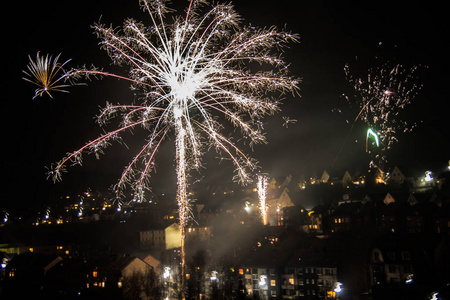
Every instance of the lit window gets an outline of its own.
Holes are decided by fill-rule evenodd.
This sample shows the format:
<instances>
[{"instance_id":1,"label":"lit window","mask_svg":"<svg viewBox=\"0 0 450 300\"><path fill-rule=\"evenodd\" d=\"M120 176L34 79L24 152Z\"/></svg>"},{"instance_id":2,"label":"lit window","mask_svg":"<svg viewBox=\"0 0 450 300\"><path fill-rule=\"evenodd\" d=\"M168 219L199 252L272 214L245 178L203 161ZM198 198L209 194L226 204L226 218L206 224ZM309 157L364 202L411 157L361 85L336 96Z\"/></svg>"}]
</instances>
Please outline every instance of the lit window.
<instances>
[{"instance_id":1,"label":"lit window","mask_svg":"<svg viewBox=\"0 0 450 300\"><path fill-rule=\"evenodd\" d=\"M276 280L271 280L270 284L271 282L271 286L276 286Z\"/></svg>"}]
</instances>

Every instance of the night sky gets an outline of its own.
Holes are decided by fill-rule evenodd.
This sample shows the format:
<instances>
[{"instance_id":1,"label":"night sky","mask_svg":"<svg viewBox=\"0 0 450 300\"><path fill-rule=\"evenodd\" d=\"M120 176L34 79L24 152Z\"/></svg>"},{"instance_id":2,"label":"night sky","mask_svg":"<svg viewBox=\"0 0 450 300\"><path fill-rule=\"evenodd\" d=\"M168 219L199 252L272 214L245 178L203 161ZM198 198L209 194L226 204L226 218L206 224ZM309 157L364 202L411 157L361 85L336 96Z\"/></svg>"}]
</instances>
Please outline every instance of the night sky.
<instances>
[{"instance_id":1,"label":"night sky","mask_svg":"<svg viewBox=\"0 0 450 300\"><path fill-rule=\"evenodd\" d=\"M450 135L448 131L448 29L444 28L444 9L429 2L385 1L343 1L242 0L234 2L236 10L243 18L242 25L250 24L261 27L278 26L299 34L301 43L291 44L284 54L290 63L291 74L302 79L300 97L285 96L281 113L267 119L265 127L269 144L256 146L252 156L259 160L263 171L273 175L291 174L318 175L325 169L329 170L344 141L350 127L344 120L355 118L357 112L346 103L341 94L351 94L352 89L344 78L343 65L350 63L364 69L367 61L394 61L405 66L419 65L428 66L420 74L419 81L424 87L405 112L410 120L420 125L411 134L398 134L399 141L388 154L388 166L399 165L422 171L429 169L440 171L444 170L450 157ZM45 167L98 136L100 130L93 118L107 101L115 103L127 103L134 98L126 83L110 79L90 82L88 86L72 87L69 94L55 94L55 100L45 97L32 100L35 88L21 79L30 54L33 58L38 51L55 55L61 53L61 60L71 59L70 66L94 65L108 70L117 70L105 52L99 49L97 39L90 26L101 18L103 23L120 26L125 18L132 17L145 22L147 15L139 10L138 1L81 0L64 2L44 0L30 3L16 2L8 10L14 17L2 19L4 60L7 70L3 72L2 107L3 117L2 168L7 178L3 180L2 206L18 207L41 203L63 191L75 191L88 187L103 188L113 184L132 155L133 146L139 147L139 134L127 136L126 141L131 151L119 145L111 146L100 160L86 156L82 167L71 167L61 183L55 184L46 180ZM365 152L365 123L359 122L352 131L343 152L337 160L333 172L366 168L370 159ZM152 185L156 192L176 191L173 155L173 139L162 146L157 162L158 168ZM213 159L213 153L206 156L206 170L194 178L206 177L201 184L207 185L216 184L227 185L233 175L231 166ZM174 0L172 7L182 10L188 1ZM297 123L284 127L282 117L296 119ZM341 108L342 114L333 111Z\"/></svg>"}]
</instances>

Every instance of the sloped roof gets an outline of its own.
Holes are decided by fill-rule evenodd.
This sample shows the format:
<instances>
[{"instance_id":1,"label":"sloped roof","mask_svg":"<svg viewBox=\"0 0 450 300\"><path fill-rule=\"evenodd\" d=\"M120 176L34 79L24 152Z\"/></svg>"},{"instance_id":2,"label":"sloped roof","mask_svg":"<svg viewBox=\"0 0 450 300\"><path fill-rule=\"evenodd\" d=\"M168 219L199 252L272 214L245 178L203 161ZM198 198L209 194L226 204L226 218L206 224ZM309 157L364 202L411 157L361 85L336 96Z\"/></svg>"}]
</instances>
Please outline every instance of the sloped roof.
<instances>
[{"instance_id":1,"label":"sloped roof","mask_svg":"<svg viewBox=\"0 0 450 300\"><path fill-rule=\"evenodd\" d=\"M141 260L143 262L142 260L137 257L133 256L122 256L111 262L106 266L105 267L106 270L114 272L120 272L122 271L129 265L137 259L137 260Z\"/></svg>"},{"instance_id":2,"label":"sloped roof","mask_svg":"<svg viewBox=\"0 0 450 300\"><path fill-rule=\"evenodd\" d=\"M45 275L45 272L52 267L58 262L62 260L61 256L55 255L49 255L39 254L28 252L23 254L17 255L13 258L9 264L12 267L30 274L32 273L38 275Z\"/></svg>"}]
</instances>

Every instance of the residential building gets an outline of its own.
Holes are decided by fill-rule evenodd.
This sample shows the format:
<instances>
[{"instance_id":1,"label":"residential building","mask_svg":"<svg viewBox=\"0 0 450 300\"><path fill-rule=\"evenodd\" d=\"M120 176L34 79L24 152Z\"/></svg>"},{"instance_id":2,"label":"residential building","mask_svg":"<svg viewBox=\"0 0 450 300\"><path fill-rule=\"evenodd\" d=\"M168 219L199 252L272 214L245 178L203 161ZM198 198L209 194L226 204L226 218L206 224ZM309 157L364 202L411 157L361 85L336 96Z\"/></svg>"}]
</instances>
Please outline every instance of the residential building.
<instances>
[{"instance_id":1,"label":"residential building","mask_svg":"<svg viewBox=\"0 0 450 300\"><path fill-rule=\"evenodd\" d=\"M316 252L311 249L296 249L286 264L285 264L282 276L282 284L281 289L282 299L297 299L334 298L334 288L337 282L337 268L336 263L331 261L324 253Z\"/></svg>"},{"instance_id":2,"label":"residential building","mask_svg":"<svg viewBox=\"0 0 450 300\"><path fill-rule=\"evenodd\" d=\"M151 229L139 232L141 249L150 249L152 248L165 249L167 250L181 247L181 234L178 223L172 223L174 224L161 226L155 229Z\"/></svg>"}]
</instances>

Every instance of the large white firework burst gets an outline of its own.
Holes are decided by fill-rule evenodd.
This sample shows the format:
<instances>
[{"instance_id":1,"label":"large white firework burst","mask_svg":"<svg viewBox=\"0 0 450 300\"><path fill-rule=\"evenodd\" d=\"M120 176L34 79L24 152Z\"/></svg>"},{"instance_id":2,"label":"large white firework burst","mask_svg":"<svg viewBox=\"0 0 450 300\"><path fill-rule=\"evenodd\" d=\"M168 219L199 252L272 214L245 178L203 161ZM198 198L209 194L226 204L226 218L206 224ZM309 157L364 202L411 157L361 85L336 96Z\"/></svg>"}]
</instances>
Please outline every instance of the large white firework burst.
<instances>
[{"instance_id":1,"label":"large white firework burst","mask_svg":"<svg viewBox=\"0 0 450 300\"><path fill-rule=\"evenodd\" d=\"M67 164L80 164L84 152L99 154L114 140L121 141L122 133L140 127L148 131L148 139L126 167L114 188L116 194L119 199L125 187L130 185L134 192L134 200L141 201L149 185L149 176L154 166L154 159L160 144L171 134L175 136L179 215L180 226L182 231L182 271L184 267L184 227L188 217L189 207L187 175L189 171L202 165L202 153L211 147L231 160L236 168L235 180L244 183L249 182L256 167L255 161L245 154L233 140L222 133L222 123L225 119L238 128L250 145L265 142L260 118L278 111L279 102L273 98L273 92L293 92L297 90L298 80L289 76L286 63L277 53L288 42L297 40L297 35L284 31L279 31L275 28L261 29L239 26L239 17L231 4L219 4L211 7L200 5L199 1L191 0L184 17L174 17L170 23L166 22L170 11L163 0L141 0L140 5L149 14L150 26L128 18L120 30L97 23L94 27L102 46L115 64L130 68L127 76L120 75L93 68L81 68L69 70L58 69L70 83L86 76L119 77L130 82L138 100L128 105L116 105L108 103L98 116L98 123L104 127L112 118L121 118L120 126L87 143L81 148L69 154L51 167L49 174L56 180L60 180Z\"/></svg>"}]
</instances>

